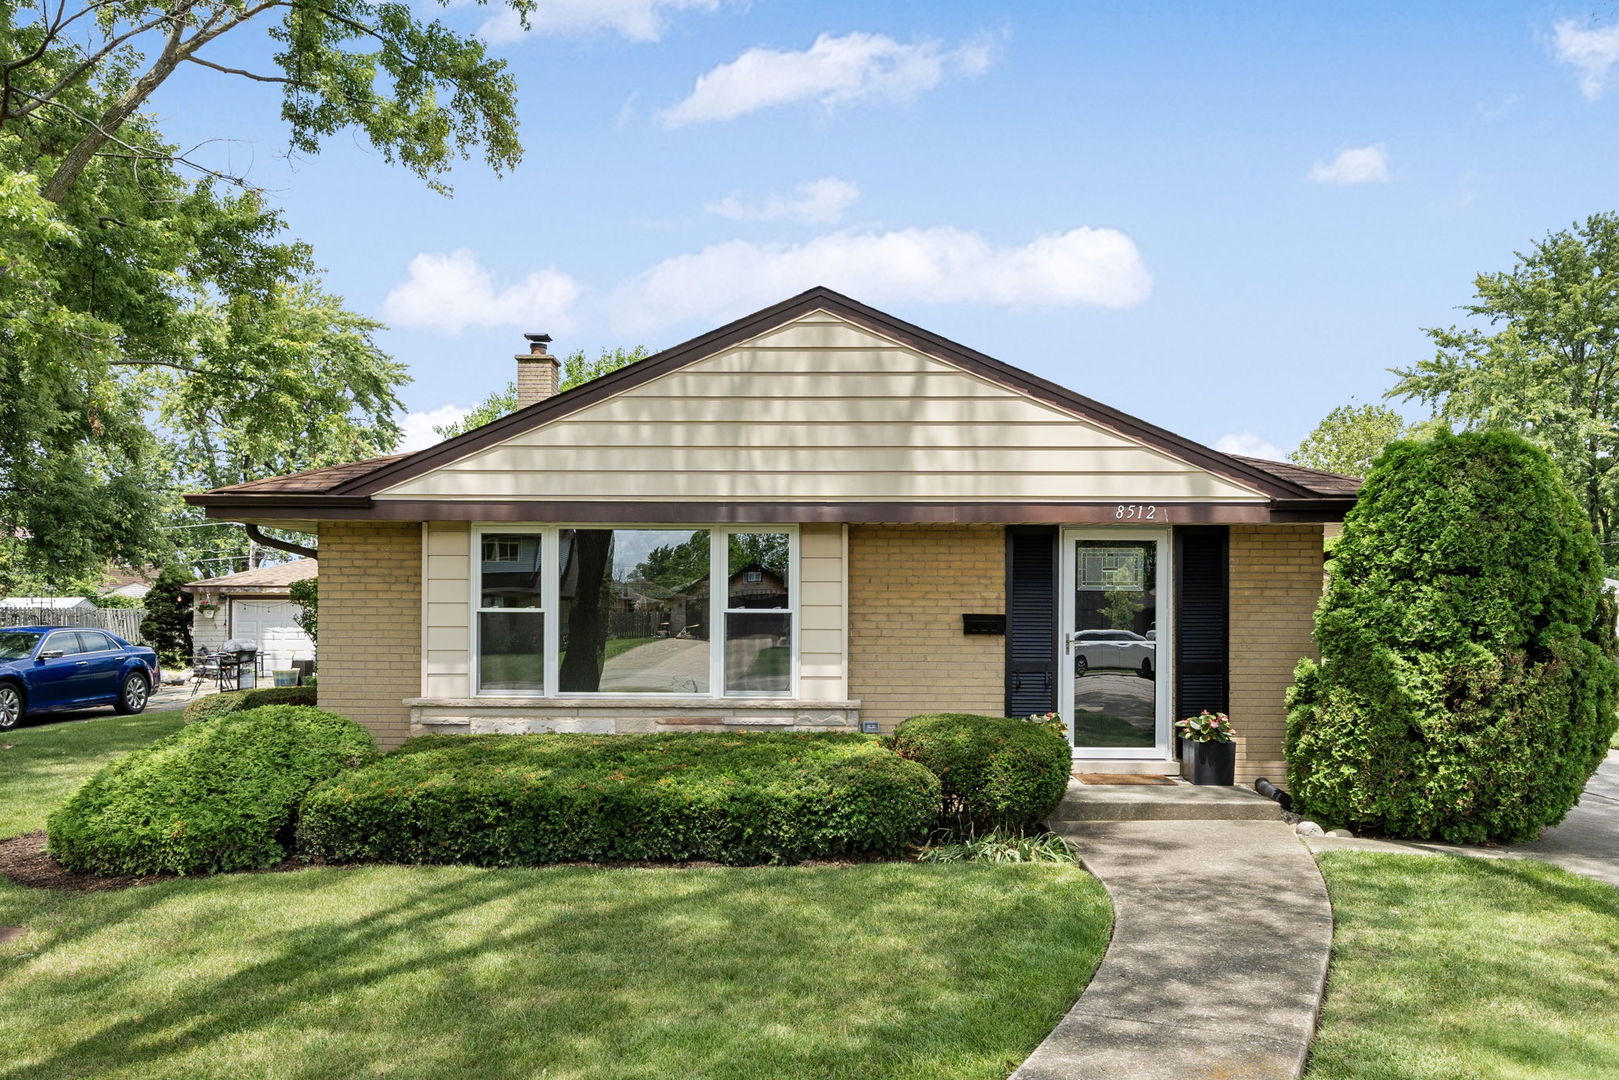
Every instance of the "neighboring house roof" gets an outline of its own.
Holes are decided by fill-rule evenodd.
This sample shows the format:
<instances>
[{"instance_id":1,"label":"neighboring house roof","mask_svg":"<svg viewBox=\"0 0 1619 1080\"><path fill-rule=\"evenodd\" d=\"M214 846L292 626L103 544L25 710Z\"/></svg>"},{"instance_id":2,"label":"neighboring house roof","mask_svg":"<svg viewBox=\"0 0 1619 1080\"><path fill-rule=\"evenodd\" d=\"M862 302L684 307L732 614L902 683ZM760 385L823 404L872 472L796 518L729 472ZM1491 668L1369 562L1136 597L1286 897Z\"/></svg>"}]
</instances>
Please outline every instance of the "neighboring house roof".
<instances>
[{"instance_id":1,"label":"neighboring house roof","mask_svg":"<svg viewBox=\"0 0 1619 1080\"><path fill-rule=\"evenodd\" d=\"M1356 496L1364 481L1357 477L1308 468L1290 463L1278 462L1238 455L1231 455L1279 478L1295 483L1325 497Z\"/></svg>"},{"instance_id":2,"label":"neighboring house roof","mask_svg":"<svg viewBox=\"0 0 1619 1080\"><path fill-rule=\"evenodd\" d=\"M135 581L104 589L99 595L105 596L128 597L138 599L147 595L151 590L151 585L144 582Z\"/></svg>"},{"instance_id":3,"label":"neighboring house roof","mask_svg":"<svg viewBox=\"0 0 1619 1080\"><path fill-rule=\"evenodd\" d=\"M1028 399L1217 478L1257 504L1226 520L1334 520L1352 503L1357 489L1353 480L1281 463L1260 461L1215 451L820 286L675 347L421 451L249 482L185 497L213 517L300 525L333 519L426 520L438 519L525 520L563 513L623 512L583 496L548 502L406 499L398 494L400 485L628 392L671 373L820 312ZM916 498L902 504L891 501L807 500L771 503L731 498L655 504L668 520L844 521L963 520L1012 521L1063 520L1060 509L1080 500L1059 499L967 503ZM573 517L577 520L610 520L606 517ZM1188 515L1187 520L1216 520Z\"/></svg>"},{"instance_id":4,"label":"neighboring house roof","mask_svg":"<svg viewBox=\"0 0 1619 1080\"><path fill-rule=\"evenodd\" d=\"M313 559L297 559L223 576L192 581L181 587L183 591L194 594L200 593L237 594L286 593L293 582L315 577L318 572L318 562Z\"/></svg>"},{"instance_id":5,"label":"neighboring house roof","mask_svg":"<svg viewBox=\"0 0 1619 1080\"><path fill-rule=\"evenodd\" d=\"M94 602L84 597L76 596L72 597L8 597L0 600L0 607L16 608L71 610L75 609L96 607Z\"/></svg>"}]
</instances>

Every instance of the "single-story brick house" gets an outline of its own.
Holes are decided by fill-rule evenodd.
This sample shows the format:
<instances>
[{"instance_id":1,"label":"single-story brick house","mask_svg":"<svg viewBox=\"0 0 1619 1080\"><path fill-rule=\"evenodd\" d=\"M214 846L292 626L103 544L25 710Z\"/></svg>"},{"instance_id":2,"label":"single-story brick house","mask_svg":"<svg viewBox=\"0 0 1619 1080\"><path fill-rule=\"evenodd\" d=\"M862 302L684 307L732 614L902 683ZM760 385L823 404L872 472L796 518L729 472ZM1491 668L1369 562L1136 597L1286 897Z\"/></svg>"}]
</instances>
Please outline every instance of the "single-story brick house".
<instances>
[{"instance_id":1,"label":"single-story brick house","mask_svg":"<svg viewBox=\"0 0 1619 1080\"><path fill-rule=\"evenodd\" d=\"M1206 708L1229 710L1240 730L1239 779L1281 771L1285 691L1296 659L1311 652L1312 613L1322 587L1322 526L1342 519L1359 486L1352 478L1216 452L820 287L567 392L554 393L559 371L540 334L518 360L521 408L506 417L428 449L228 487L187 497L213 517L320 534L322 705L362 721L388 746L422 732L882 728L927 710L1064 715L1079 759L1098 769L1174 771L1173 719Z\"/></svg>"}]
</instances>

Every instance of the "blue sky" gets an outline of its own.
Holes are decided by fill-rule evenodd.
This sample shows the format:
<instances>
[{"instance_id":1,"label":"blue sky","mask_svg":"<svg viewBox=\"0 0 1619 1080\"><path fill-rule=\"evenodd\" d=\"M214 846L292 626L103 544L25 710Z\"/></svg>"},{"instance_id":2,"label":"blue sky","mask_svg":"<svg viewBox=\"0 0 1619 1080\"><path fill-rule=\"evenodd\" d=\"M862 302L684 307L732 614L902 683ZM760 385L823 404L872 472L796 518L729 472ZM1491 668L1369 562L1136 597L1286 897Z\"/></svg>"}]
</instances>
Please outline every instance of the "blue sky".
<instances>
[{"instance_id":1,"label":"blue sky","mask_svg":"<svg viewBox=\"0 0 1619 1080\"><path fill-rule=\"evenodd\" d=\"M379 343L410 366L411 445L424 445L428 418L443 420L509 380L523 331L550 331L557 350L640 344L665 348L814 284L824 284L1191 438L1251 453L1286 453L1336 404L1377 400L1392 381L1386 370L1430 355L1421 327L1454 323L1479 271L1509 269L1515 251L1589 213L1619 209L1619 5L1503 3L1320 5L867 3L697 0L544 0L533 31L515 34L493 8L459 5L442 14L453 27L482 30L519 78L525 162L502 179L474 161L458 169L446 199L345 134L314 156L288 161L273 90L196 68L168 84L153 104L175 139L236 138L206 151L274 192L294 235L313 243L331 289L390 324Z\"/></svg>"}]
</instances>

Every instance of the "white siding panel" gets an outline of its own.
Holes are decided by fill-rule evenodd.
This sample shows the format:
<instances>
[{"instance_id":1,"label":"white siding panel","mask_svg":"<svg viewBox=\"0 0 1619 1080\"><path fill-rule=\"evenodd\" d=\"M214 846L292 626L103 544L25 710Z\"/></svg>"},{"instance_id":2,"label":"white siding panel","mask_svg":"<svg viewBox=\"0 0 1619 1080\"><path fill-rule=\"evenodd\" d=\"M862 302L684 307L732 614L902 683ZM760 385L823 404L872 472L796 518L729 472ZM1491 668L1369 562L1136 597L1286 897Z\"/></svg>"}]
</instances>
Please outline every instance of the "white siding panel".
<instances>
[{"instance_id":1,"label":"white siding panel","mask_svg":"<svg viewBox=\"0 0 1619 1080\"><path fill-rule=\"evenodd\" d=\"M558 499L570 501L660 501L895 500L972 501L1029 500L1120 501L1225 499L1236 489L1209 474L1192 472L1090 474L1065 477L1014 473L913 473L903 476L903 492L896 491L897 479L893 473L837 473L807 472L788 477L774 471L692 471L668 473L642 470L607 472L578 471L554 473L483 472L459 474L462 482L430 494L440 499ZM389 497L412 497L404 485Z\"/></svg>"},{"instance_id":2,"label":"white siding panel","mask_svg":"<svg viewBox=\"0 0 1619 1080\"><path fill-rule=\"evenodd\" d=\"M829 321L801 319L774 331L748 341L742 347L765 347L819 350L844 348L853 349L879 349L893 346L897 343L833 317Z\"/></svg>"},{"instance_id":3,"label":"white siding panel","mask_svg":"<svg viewBox=\"0 0 1619 1080\"><path fill-rule=\"evenodd\" d=\"M963 370L818 312L809 317L388 489L380 498L630 501L1003 501L1264 501L1261 494ZM427 558L451 558L452 540L434 535Z\"/></svg>"},{"instance_id":4,"label":"white siding panel","mask_svg":"<svg viewBox=\"0 0 1619 1080\"><path fill-rule=\"evenodd\" d=\"M800 626L799 697L809 701L841 701L847 698L846 658L843 652L843 632L847 618L843 603L843 579L846 573L842 553L842 527L837 525L805 525L800 528L800 597L798 601Z\"/></svg>"},{"instance_id":5,"label":"white siding panel","mask_svg":"<svg viewBox=\"0 0 1619 1080\"><path fill-rule=\"evenodd\" d=\"M423 692L430 696L463 697L470 695L469 650L470 603L469 599L470 535L469 526L461 523L426 523L425 544Z\"/></svg>"}]
</instances>

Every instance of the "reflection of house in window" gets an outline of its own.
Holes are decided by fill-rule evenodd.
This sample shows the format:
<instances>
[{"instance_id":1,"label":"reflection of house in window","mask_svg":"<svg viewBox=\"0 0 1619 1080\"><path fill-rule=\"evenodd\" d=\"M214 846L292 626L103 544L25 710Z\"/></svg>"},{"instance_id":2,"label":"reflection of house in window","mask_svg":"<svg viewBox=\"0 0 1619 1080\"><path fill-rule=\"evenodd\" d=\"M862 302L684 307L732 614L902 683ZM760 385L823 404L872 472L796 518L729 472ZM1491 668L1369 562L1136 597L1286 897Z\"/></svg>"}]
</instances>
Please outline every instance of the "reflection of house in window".
<instances>
[{"instance_id":1,"label":"reflection of house in window","mask_svg":"<svg viewBox=\"0 0 1619 1080\"><path fill-rule=\"evenodd\" d=\"M787 607L789 590L784 575L770 569L759 563L752 563L735 570L728 580L728 592L725 607L729 609L774 609ZM709 593L709 579L705 576L683 590L692 603L705 604Z\"/></svg>"},{"instance_id":2,"label":"reflection of house in window","mask_svg":"<svg viewBox=\"0 0 1619 1080\"><path fill-rule=\"evenodd\" d=\"M486 608L515 607L538 607L540 602L540 575L541 543L539 535L509 535L484 538L481 547L482 606Z\"/></svg>"}]
</instances>

